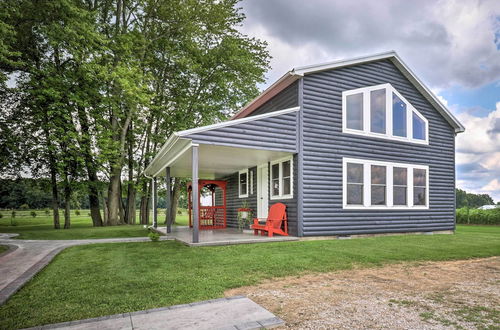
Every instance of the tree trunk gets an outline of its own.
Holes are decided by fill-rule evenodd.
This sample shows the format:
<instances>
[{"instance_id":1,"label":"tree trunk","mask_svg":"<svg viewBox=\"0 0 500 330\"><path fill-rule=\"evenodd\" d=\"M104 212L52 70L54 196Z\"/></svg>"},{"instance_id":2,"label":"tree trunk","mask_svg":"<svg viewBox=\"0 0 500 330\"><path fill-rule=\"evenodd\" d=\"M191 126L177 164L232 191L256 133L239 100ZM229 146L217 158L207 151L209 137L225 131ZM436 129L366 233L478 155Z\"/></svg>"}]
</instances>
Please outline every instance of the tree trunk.
<instances>
[{"instance_id":1,"label":"tree trunk","mask_svg":"<svg viewBox=\"0 0 500 330\"><path fill-rule=\"evenodd\" d=\"M102 194L102 201L103 209L104 225L108 225L108 206L106 198L105 199L104 194Z\"/></svg>"},{"instance_id":2,"label":"tree trunk","mask_svg":"<svg viewBox=\"0 0 500 330\"><path fill-rule=\"evenodd\" d=\"M174 224L176 219L177 211L178 200L180 195L180 186L181 182L178 178L174 178L174 182L172 186L171 197L170 202L171 200L170 210L170 214L171 224ZM167 215L165 219L165 224L168 225L167 220Z\"/></svg>"},{"instance_id":3,"label":"tree trunk","mask_svg":"<svg viewBox=\"0 0 500 330\"><path fill-rule=\"evenodd\" d=\"M133 146L134 148L133 141L133 127L131 123L130 125L128 135L128 173L127 196L127 202L125 214L125 222L129 224L135 224L136 220L135 195L135 186L133 181L134 179L134 161Z\"/></svg>"},{"instance_id":4,"label":"tree trunk","mask_svg":"<svg viewBox=\"0 0 500 330\"><path fill-rule=\"evenodd\" d=\"M150 183L146 182L144 186L141 198L140 209L140 223L146 225L150 224L149 223L149 208L150 200L149 196L150 196L151 187Z\"/></svg>"},{"instance_id":5,"label":"tree trunk","mask_svg":"<svg viewBox=\"0 0 500 330\"><path fill-rule=\"evenodd\" d=\"M53 217L54 229L60 229L59 205L59 200L57 182L57 177L55 165L52 162L53 157L49 156L50 160L51 183L52 189L52 201Z\"/></svg>"},{"instance_id":6,"label":"tree trunk","mask_svg":"<svg viewBox=\"0 0 500 330\"><path fill-rule=\"evenodd\" d=\"M71 189L67 174L65 175L64 194L64 204L65 208L64 217L65 221L64 222L64 229L69 229L71 224L70 217L70 207Z\"/></svg>"},{"instance_id":7,"label":"tree trunk","mask_svg":"<svg viewBox=\"0 0 500 330\"><path fill-rule=\"evenodd\" d=\"M120 174L121 170L115 167L110 178L108 193L108 218L107 225L117 225L121 223L120 217L121 201L120 190L121 192L120 186L121 182L120 178Z\"/></svg>"},{"instance_id":8,"label":"tree trunk","mask_svg":"<svg viewBox=\"0 0 500 330\"><path fill-rule=\"evenodd\" d=\"M90 125L84 108L78 106L78 117L82 132L81 137L81 151L83 155L88 177L88 193L91 217L94 227L103 226L103 223L100 211L98 187L99 183L95 163L91 149L91 141L89 135Z\"/></svg>"}]
</instances>

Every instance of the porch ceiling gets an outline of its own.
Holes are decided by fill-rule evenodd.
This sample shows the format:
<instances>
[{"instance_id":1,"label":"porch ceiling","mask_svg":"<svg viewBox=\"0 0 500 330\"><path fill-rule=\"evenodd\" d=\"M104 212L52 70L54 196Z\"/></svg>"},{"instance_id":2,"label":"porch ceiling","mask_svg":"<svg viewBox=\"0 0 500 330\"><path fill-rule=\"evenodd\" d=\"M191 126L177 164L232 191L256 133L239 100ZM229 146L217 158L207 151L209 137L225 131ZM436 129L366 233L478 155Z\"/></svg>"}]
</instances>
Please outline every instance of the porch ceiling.
<instances>
[{"instance_id":1,"label":"porch ceiling","mask_svg":"<svg viewBox=\"0 0 500 330\"><path fill-rule=\"evenodd\" d=\"M243 148L215 145L199 144L199 160L198 162L200 179L218 179L226 176L245 168L253 167L266 162L293 154L289 152ZM192 173L192 147L190 143L184 148L176 148L179 152L168 155L162 165L160 171L154 176L165 176L165 169L167 165L171 168L170 172L172 177L191 177Z\"/></svg>"}]
</instances>

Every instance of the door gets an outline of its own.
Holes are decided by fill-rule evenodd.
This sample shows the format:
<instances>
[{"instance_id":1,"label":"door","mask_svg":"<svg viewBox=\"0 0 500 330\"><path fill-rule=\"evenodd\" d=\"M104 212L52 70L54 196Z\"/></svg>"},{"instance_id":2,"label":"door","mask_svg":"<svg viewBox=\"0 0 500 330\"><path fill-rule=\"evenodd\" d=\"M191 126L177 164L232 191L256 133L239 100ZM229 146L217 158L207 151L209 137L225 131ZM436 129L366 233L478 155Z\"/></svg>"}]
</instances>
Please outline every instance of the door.
<instances>
[{"instance_id":1,"label":"door","mask_svg":"<svg viewBox=\"0 0 500 330\"><path fill-rule=\"evenodd\" d=\"M257 169L257 218L267 218L268 214L268 184L269 180L268 173L268 165L267 163L259 165Z\"/></svg>"}]
</instances>

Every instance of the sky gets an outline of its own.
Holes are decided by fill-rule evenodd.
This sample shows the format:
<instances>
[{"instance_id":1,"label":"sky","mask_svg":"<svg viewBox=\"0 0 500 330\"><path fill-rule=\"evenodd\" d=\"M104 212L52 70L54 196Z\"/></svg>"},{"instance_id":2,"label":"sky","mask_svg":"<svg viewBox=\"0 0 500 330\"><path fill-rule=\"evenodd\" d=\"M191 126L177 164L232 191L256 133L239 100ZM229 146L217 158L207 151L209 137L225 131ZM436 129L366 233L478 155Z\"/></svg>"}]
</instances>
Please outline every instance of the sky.
<instances>
[{"instance_id":1,"label":"sky","mask_svg":"<svg viewBox=\"0 0 500 330\"><path fill-rule=\"evenodd\" d=\"M393 50L397 52L412 70L438 97L462 123L467 131L458 135L456 141L457 187L469 192L490 194L496 202L500 200L500 0L475 1L471 0L421 0L417 1L393 0L378 1L364 0L244 0L240 5L246 18L240 29L246 35L267 41L271 57L271 68L266 76L266 83L261 85L262 89L266 88L286 72L295 67L373 54Z\"/></svg>"}]
</instances>

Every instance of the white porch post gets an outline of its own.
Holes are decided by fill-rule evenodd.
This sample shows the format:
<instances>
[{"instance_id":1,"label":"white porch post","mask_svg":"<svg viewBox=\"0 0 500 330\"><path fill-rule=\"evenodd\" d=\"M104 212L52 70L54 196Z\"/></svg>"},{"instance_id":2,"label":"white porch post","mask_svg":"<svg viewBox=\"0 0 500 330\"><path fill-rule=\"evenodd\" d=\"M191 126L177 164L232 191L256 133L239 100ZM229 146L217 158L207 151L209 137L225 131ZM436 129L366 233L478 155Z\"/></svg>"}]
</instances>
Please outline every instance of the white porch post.
<instances>
[{"instance_id":1,"label":"white porch post","mask_svg":"<svg viewBox=\"0 0 500 330\"><path fill-rule=\"evenodd\" d=\"M153 227L156 228L157 228L157 189L156 178L155 176L152 180L152 199L153 217Z\"/></svg>"},{"instance_id":2,"label":"white porch post","mask_svg":"<svg viewBox=\"0 0 500 330\"><path fill-rule=\"evenodd\" d=\"M167 167L165 172L166 188L167 193L166 194L166 229L167 233L171 233L172 218L171 209L171 201L172 197L171 192L171 182L170 171L170 167Z\"/></svg>"},{"instance_id":3,"label":"white porch post","mask_svg":"<svg viewBox=\"0 0 500 330\"><path fill-rule=\"evenodd\" d=\"M199 146L193 143L192 148L192 203L193 225L193 234L192 243L199 243L199 201L198 178L198 150Z\"/></svg>"}]
</instances>

